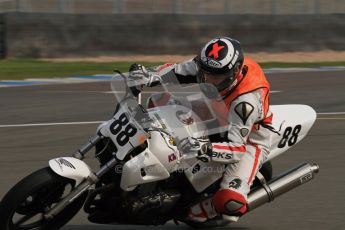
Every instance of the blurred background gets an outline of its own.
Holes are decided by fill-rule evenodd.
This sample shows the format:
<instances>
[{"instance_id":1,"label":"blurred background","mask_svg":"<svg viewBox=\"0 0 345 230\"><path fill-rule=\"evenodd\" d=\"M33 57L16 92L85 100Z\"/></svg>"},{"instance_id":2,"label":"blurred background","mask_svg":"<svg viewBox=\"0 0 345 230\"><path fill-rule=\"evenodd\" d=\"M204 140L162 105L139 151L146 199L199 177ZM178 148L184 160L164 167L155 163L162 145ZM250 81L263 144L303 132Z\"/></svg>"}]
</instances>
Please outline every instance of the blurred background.
<instances>
[{"instance_id":1,"label":"blurred background","mask_svg":"<svg viewBox=\"0 0 345 230\"><path fill-rule=\"evenodd\" d=\"M150 65L156 65L169 61L182 61L198 53L203 44L217 36L228 36L238 39L241 43L246 55L252 57L261 64L272 86L272 104L304 104L312 106L319 116L309 136L289 153L273 161L275 175L303 162L320 163L320 175L311 183L246 216L234 229L263 229L267 230L312 229L345 229L344 211L345 195L344 163L345 159L345 89L345 0L47 0L0 0L0 175L0 198L23 177L38 169L46 166L49 159L71 154L92 136L100 122L108 119L113 113L116 101L111 91L109 82L114 67L126 72L130 64L134 62ZM138 229L134 227L90 226L84 214L80 212L64 230L107 229ZM181 227L165 226L154 229L181 229ZM162 88L146 91L145 98ZM284 70L280 67L293 67ZM140 229L147 230L149 226Z\"/></svg>"},{"instance_id":2,"label":"blurred background","mask_svg":"<svg viewBox=\"0 0 345 230\"><path fill-rule=\"evenodd\" d=\"M2 11L29 12L64 13L108 13L112 14L131 13L149 13L180 14L184 13L191 14L320 14L344 13L345 8L344 1L340 0L250 0L214 0L212 1L204 0L116 0L1 0Z\"/></svg>"},{"instance_id":3,"label":"blurred background","mask_svg":"<svg viewBox=\"0 0 345 230\"><path fill-rule=\"evenodd\" d=\"M203 0L46 0L0 0L0 57L5 58L41 58L107 56L133 54L192 54L197 53L202 45L211 38L221 35L231 36L241 41L246 52L280 52L319 51L326 50L341 51L345 50L345 0L215 0L211 1Z\"/></svg>"}]
</instances>

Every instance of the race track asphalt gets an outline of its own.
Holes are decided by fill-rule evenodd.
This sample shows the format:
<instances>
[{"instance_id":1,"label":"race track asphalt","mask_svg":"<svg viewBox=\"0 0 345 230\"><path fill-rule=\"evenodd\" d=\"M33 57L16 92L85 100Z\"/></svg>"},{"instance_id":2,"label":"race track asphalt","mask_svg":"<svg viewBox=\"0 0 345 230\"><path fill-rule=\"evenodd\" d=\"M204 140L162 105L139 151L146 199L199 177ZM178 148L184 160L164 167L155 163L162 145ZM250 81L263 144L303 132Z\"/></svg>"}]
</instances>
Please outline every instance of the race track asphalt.
<instances>
[{"instance_id":1,"label":"race track asphalt","mask_svg":"<svg viewBox=\"0 0 345 230\"><path fill-rule=\"evenodd\" d=\"M240 222L232 225L230 229L256 229L269 230L312 229L317 230L332 229L336 230L345 229L345 98L345 71L322 72L303 72L267 74L272 86L272 91L279 91L271 94L271 104L306 104L311 106L318 112L318 118L309 135L301 142L285 154L273 160L273 165L276 175L301 163L319 163L320 171L314 180L282 196L271 203L257 209L241 218ZM60 156L68 156L93 135L97 126L97 121L110 119L116 103L115 98L111 93L103 93L111 90L109 82L98 82L96 83L72 84L0 88L0 199L17 182L22 178L35 170L46 166L49 159ZM88 223L85 215L80 212L63 230L147 229L150 227L92 225ZM68 122L91 122L96 122L89 124L78 124L42 126L16 127L11 125L19 124L63 123ZM187 229L186 225L176 226L172 224L156 227L152 229Z\"/></svg>"}]
</instances>

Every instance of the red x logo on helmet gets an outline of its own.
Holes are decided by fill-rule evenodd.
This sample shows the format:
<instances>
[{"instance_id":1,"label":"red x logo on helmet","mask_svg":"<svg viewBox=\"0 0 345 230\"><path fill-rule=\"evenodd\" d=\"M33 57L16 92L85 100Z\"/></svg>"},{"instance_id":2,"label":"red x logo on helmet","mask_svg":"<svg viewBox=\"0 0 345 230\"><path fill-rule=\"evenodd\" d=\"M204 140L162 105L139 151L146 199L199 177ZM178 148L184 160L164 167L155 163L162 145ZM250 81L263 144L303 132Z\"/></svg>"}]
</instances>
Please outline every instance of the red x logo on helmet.
<instances>
[{"instance_id":1,"label":"red x logo on helmet","mask_svg":"<svg viewBox=\"0 0 345 230\"><path fill-rule=\"evenodd\" d=\"M224 46L219 46L218 43L214 43L213 46L212 50L208 53L208 57L211 57L212 56L216 59L220 58L219 57L219 51L223 49L224 48L226 47Z\"/></svg>"}]
</instances>

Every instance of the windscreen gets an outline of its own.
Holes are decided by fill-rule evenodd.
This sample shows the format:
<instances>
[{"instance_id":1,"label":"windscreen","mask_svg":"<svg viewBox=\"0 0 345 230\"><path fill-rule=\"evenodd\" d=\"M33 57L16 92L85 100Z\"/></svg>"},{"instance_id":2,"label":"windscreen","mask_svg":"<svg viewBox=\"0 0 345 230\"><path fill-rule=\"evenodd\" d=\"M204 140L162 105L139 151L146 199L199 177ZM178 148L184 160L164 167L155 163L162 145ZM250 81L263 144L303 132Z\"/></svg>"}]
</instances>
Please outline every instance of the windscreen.
<instances>
[{"instance_id":1,"label":"windscreen","mask_svg":"<svg viewBox=\"0 0 345 230\"><path fill-rule=\"evenodd\" d=\"M206 131L202 133L208 135L218 134L227 130L227 125L222 125L227 119L227 109L223 101L207 97L203 91L203 84L180 84L172 71L167 74L172 75L162 79L169 79L168 83L161 79L160 85L156 87L150 88L145 86L148 80L144 77L140 78L133 78L127 73L119 73L115 74L111 82L111 87L117 103L123 101L124 98L132 98L131 102L131 106L126 106L133 109L127 112L132 115L142 126L146 127L151 125L141 121L140 118L146 116L144 111L136 108L154 109L158 111L162 107L170 106L169 114L160 113L156 116L163 120L167 120L169 125L173 132L181 126L193 126L192 122L200 127L200 124L205 125ZM168 122L176 118L182 122ZM141 91L138 99L136 94ZM207 85L208 88L213 85Z\"/></svg>"}]
</instances>

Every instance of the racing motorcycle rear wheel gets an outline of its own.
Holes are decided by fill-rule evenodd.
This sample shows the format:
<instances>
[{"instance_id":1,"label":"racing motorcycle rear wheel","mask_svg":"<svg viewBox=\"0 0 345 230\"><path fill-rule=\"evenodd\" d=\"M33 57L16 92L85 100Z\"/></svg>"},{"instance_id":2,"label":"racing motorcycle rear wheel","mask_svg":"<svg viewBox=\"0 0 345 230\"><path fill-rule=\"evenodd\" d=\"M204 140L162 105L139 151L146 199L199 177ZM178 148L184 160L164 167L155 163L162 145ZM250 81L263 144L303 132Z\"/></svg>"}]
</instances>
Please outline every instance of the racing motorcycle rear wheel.
<instances>
[{"instance_id":1,"label":"racing motorcycle rear wheel","mask_svg":"<svg viewBox=\"0 0 345 230\"><path fill-rule=\"evenodd\" d=\"M69 193L75 186L75 181L60 176L56 174L48 167L39 170L26 177L15 185L5 196L1 202L0 207L0 230L34 230L38 229L43 230L57 230L67 223L82 208L87 196L87 192L83 194L72 203L65 209L52 219L48 220L44 218L44 214L48 211Z\"/></svg>"}]
</instances>

